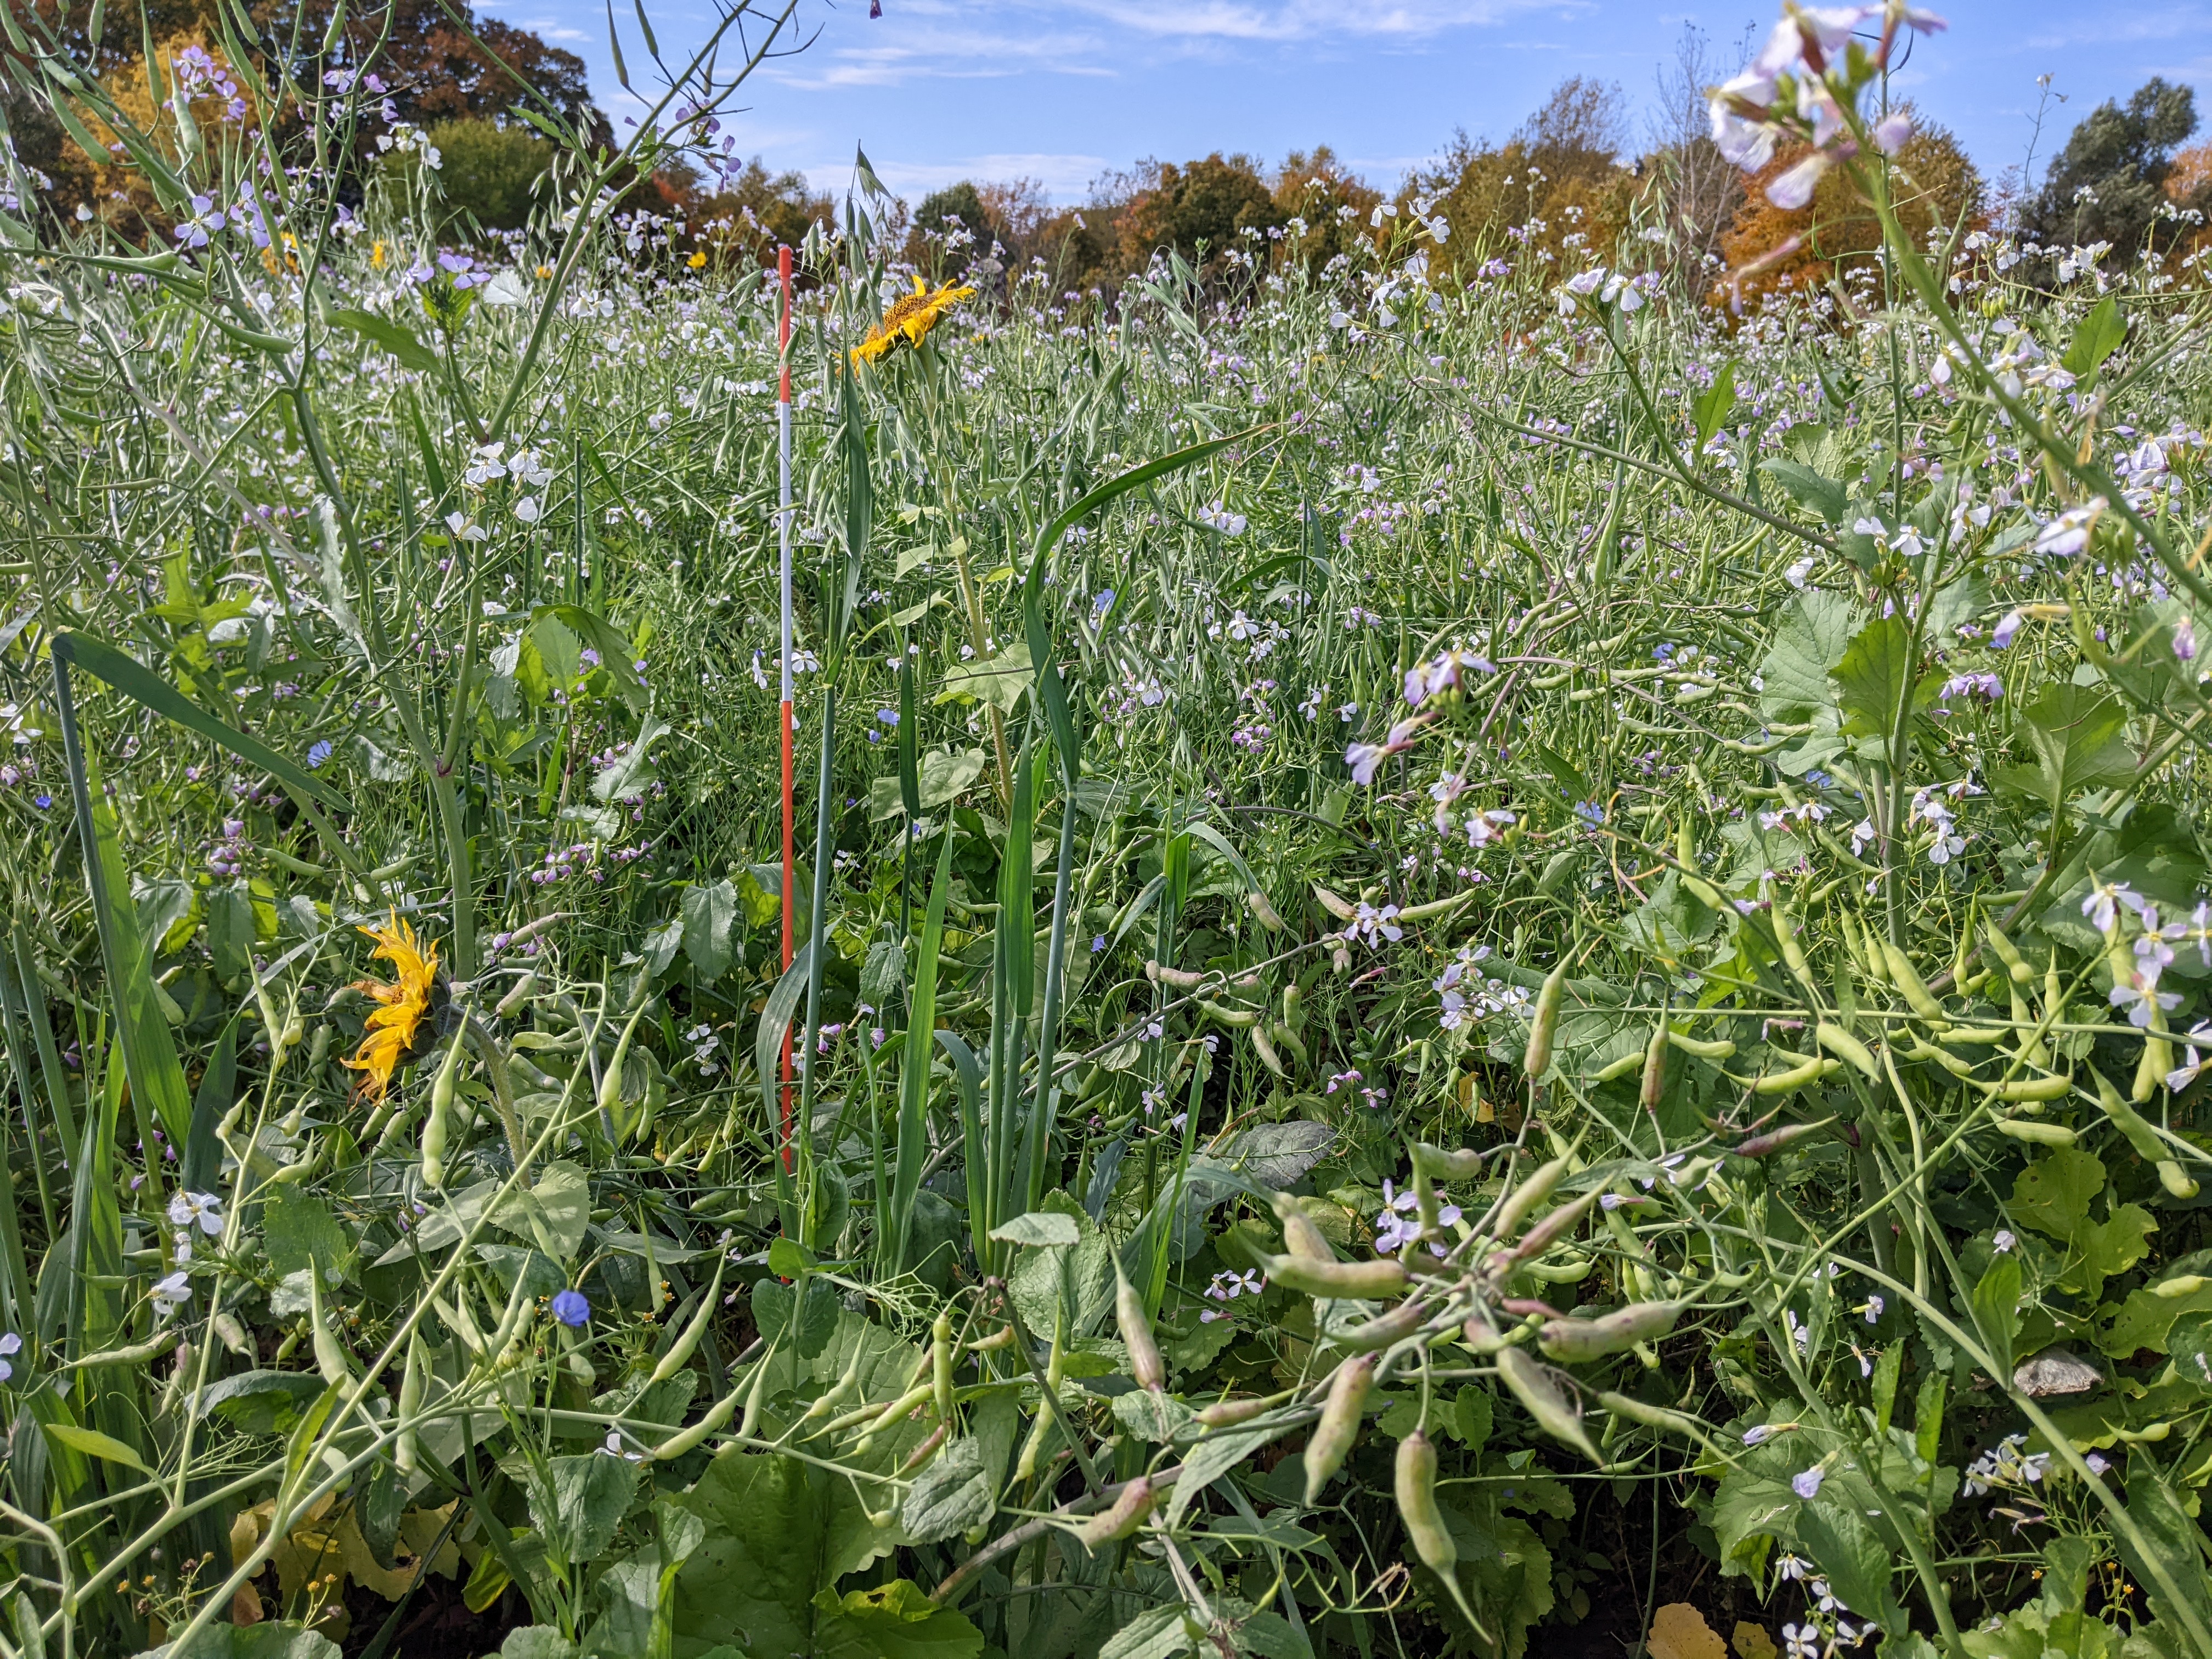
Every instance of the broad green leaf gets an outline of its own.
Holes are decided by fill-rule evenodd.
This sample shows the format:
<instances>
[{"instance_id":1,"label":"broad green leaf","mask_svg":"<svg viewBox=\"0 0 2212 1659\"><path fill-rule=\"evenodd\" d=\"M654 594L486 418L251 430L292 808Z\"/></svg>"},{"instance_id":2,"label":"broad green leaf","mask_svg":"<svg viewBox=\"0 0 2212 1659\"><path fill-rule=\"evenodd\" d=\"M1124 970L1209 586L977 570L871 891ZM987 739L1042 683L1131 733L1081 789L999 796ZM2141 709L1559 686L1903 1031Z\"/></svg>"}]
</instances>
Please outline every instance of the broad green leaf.
<instances>
[{"instance_id":1,"label":"broad green leaf","mask_svg":"<svg viewBox=\"0 0 2212 1659\"><path fill-rule=\"evenodd\" d=\"M1827 1578L1839 1600L1863 1616L1878 1620L1885 1628L1897 1628L1903 1622L1893 1617L1890 1586L1891 1553L1859 1514L1826 1491L1805 1504L1796 1521L1797 1540Z\"/></svg>"},{"instance_id":2,"label":"broad green leaf","mask_svg":"<svg viewBox=\"0 0 2212 1659\"><path fill-rule=\"evenodd\" d=\"M2078 379L2085 379L2095 372L2123 342L2127 333L2127 321L2115 295L2106 295L2076 326L2060 365Z\"/></svg>"},{"instance_id":3,"label":"broad green leaf","mask_svg":"<svg viewBox=\"0 0 2212 1659\"><path fill-rule=\"evenodd\" d=\"M2100 1158L2077 1147L2054 1148L2016 1175L2008 1212L2014 1220L2063 1243L2071 1243L2087 1222L2093 1200L2104 1188L2106 1172Z\"/></svg>"},{"instance_id":4,"label":"broad green leaf","mask_svg":"<svg viewBox=\"0 0 2212 1659\"><path fill-rule=\"evenodd\" d=\"M1910 629L1901 617L1891 617L1877 620L1859 631L1832 672L1838 689L1838 704L1843 714L1842 730L1852 736L1887 738L1893 732L1911 684L1913 669Z\"/></svg>"},{"instance_id":5,"label":"broad green leaf","mask_svg":"<svg viewBox=\"0 0 2212 1659\"><path fill-rule=\"evenodd\" d=\"M725 879L710 884L690 887L684 890L681 905L683 950L702 981L709 984L719 980L730 966L738 946L738 895L733 883Z\"/></svg>"},{"instance_id":6,"label":"broad green leaf","mask_svg":"<svg viewBox=\"0 0 2212 1659\"><path fill-rule=\"evenodd\" d=\"M992 1229L989 1235L994 1240L1024 1246L1045 1248L1067 1248L1079 1244L1081 1235L1074 1218L1059 1212L1041 1211L1024 1213Z\"/></svg>"},{"instance_id":7,"label":"broad green leaf","mask_svg":"<svg viewBox=\"0 0 2212 1659\"><path fill-rule=\"evenodd\" d=\"M341 1649L325 1634L293 1621L270 1621L240 1627L224 1621L213 1624L193 1643L189 1659L340 1659ZM142 1652L137 1659L186 1659L185 1656L169 1644Z\"/></svg>"},{"instance_id":8,"label":"broad green leaf","mask_svg":"<svg viewBox=\"0 0 2212 1659\"><path fill-rule=\"evenodd\" d=\"M1170 1659L1192 1650L1195 1644L1180 1601L1172 1601L1146 1609L1118 1628L1100 1650L1098 1659Z\"/></svg>"},{"instance_id":9,"label":"broad green leaf","mask_svg":"<svg viewBox=\"0 0 2212 1659\"><path fill-rule=\"evenodd\" d=\"M935 1606L920 1587L905 1579L874 1589L851 1592L841 1600L829 1589L817 1597L817 1609L822 1616L817 1639L820 1659L976 1659L982 1648L982 1634L963 1613Z\"/></svg>"},{"instance_id":10,"label":"broad green leaf","mask_svg":"<svg viewBox=\"0 0 2212 1659\"><path fill-rule=\"evenodd\" d=\"M207 895L207 944L218 978L228 981L253 971L252 957L257 940L252 896L242 881L213 888Z\"/></svg>"},{"instance_id":11,"label":"broad green leaf","mask_svg":"<svg viewBox=\"0 0 2212 1659\"><path fill-rule=\"evenodd\" d=\"M542 1473L535 1462L526 1463L524 1482L532 1522L555 1558L573 1564L589 1564L605 1552L635 1492L641 1466L624 1458L597 1451L578 1455L552 1456Z\"/></svg>"},{"instance_id":12,"label":"broad green leaf","mask_svg":"<svg viewBox=\"0 0 2212 1659\"><path fill-rule=\"evenodd\" d=\"M2175 1319L2167 1337L2166 1351L2178 1375L2199 1389L2212 1394L2212 1311L2190 1311Z\"/></svg>"},{"instance_id":13,"label":"broad green leaf","mask_svg":"<svg viewBox=\"0 0 2212 1659\"><path fill-rule=\"evenodd\" d=\"M327 313L327 320L333 325L356 334L376 344L412 372L434 375L440 372L440 358L404 324L356 309L341 308Z\"/></svg>"},{"instance_id":14,"label":"broad green leaf","mask_svg":"<svg viewBox=\"0 0 2212 1659\"><path fill-rule=\"evenodd\" d=\"M642 799L658 780L658 774L649 759L652 745L671 730L668 723L655 714L648 714L641 723L638 737L625 747L618 758L592 780L590 793L595 799L612 803L630 803Z\"/></svg>"},{"instance_id":15,"label":"broad green leaf","mask_svg":"<svg viewBox=\"0 0 2212 1659\"><path fill-rule=\"evenodd\" d=\"M900 1523L910 1544L935 1544L955 1537L988 1521L994 1510L994 1484L985 1467L981 1443L971 1437L950 1441L915 1480L900 1507Z\"/></svg>"},{"instance_id":16,"label":"broad green leaf","mask_svg":"<svg viewBox=\"0 0 2212 1659\"><path fill-rule=\"evenodd\" d=\"M591 1204L587 1175L580 1166L562 1159L544 1166L532 1188L513 1192L490 1215L493 1224L534 1243L550 1256L564 1262L574 1259L580 1247L589 1222Z\"/></svg>"},{"instance_id":17,"label":"broad green leaf","mask_svg":"<svg viewBox=\"0 0 2212 1659\"><path fill-rule=\"evenodd\" d=\"M2022 1272L2017 1254L2007 1253L1996 1255L1973 1289L1971 1298L1974 1316L1983 1338L1990 1346L2000 1376L2009 1376L2014 1365L2015 1346L2021 1326L2020 1304L2022 1286Z\"/></svg>"},{"instance_id":18,"label":"broad green leaf","mask_svg":"<svg viewBox=\"0 0 2212 1659\"><path fill-rule=\"evenodd\" d=\"M944 675L944 688L933 701L939 704L963 696L975 697L1012 716L1030 689L1034 677L1029 643L1018 639L987 660L963 664Z\"/></svg>"},{"instance_id":19,"label":"broad green leaf","mask_svg":"<svg viewBox=\"0 0 2212 1659\"><path fill-rule=\"evenodd\" d=\"M498 1651L498 1659L574 1659L580 1650L577 1644L564 1638L556 1626L531 1626L508 1630Z\"/></svg>"},{"instance_id":20,"label":"broad green leaf","mask_svg":"<svg viewBox=\"0 0 2212 1659\"><path fill-rule=\"evenodd\" d=\"M42 1425L46 1433L64 1444L87 1455L123 1466L144 1474L152 1473L138 1453L124 1443L99 1431L67 1423L51 1422Z\"/></svg>"},{"instance_id":21,"label":"broad green leaf","mask_svg":"<svg viewBox=\"0 0 2212 1659\"><path fill-rule=\"evenodd\" d=\"M1697 444L1701 450L1733 416L1737 403L1735 392L1736 364L1732 361L1724 364L1711 383L1692 401L1692 410L1697 430Z\"/></svg>"},{"instance_id":22,"label":"broad green leaf","mask_svg":"<svg viewBox=\"0 0 2212 1659\"><path fill-rule=\"evenodd\" d=\"M983 750L953 750L932 749L920 752L916 786L921 807L924 811L954 801L981 781L988 762ZM871 780L870 815L872 822L899 818L905 811L902 778L896 774Z\"/></svg>"},{"instance_id":23,"label":"broad green leaf","mask_svg":"<svg viewBox=\"0 0 2212 1659\"><path fill-rule=\"evenodd\" d=\"M1761 710L1770 720L1801 725L1826 714L1832 721L1834 704L1829 674L1841 661L1864 615L1847 596L1815 589L1799 594L1784 610L1767 653L1759 664Z\"/></svg>"},{"instance_id":24,"label":"broad green leaf","mask_svg":"<svg viewBox=\"0 0 2212 1659\"><path fill-rule=\"evenodd\" d=\"M349 1272L356 1245L320 1198L301 1186L287 1183L275 1187L262 1211L264 1245L278 1279L311 1267L319 1267L327 1285Z\"/></svg>"},{"instance_id":25,"label":"broad green leaf","mask_svg":"<svg viewBox=\"0 0 2212 1659\"><path fill-rule=\"evenodd\" d=\"M1849 495L1845 485L1823 475L1799 461L1780 457L1771 457L1760 462L1759 470L1774 479L1785 493L1829 524L1841 523Z\"/></svg>"},{"instance_id":26,"label":"broad green leaf","mask_svg":"<svg viewBox=\"0 0 2212 1659\"><path fill-rule=\"evenodd\" d=\"M2212 1624L2212 1578L2209 1580L2203 1555L2203 1535L2148 1450L2136 1449L2128 1458L2125 1509L2142 1540L2140 1546L2113 1528L2113 1540L2135 1583L2143 1589L2158 1624L2179 1632L2192 1623L2201 1632Z\"/></svg>"},{"instance_id":27,"label":"broad green leaf","mask_svg":"<svg viewBox=\"0 0 2212 1659\"><path fill-rule=\"evenodd\" d=\"M896 1527L877 1528L854 1481L782 1455L718 1456L681 1503L705 1523L705 1535L677 1579L674 1623L677 1638L702 1648L726 1642L749 1653L781 1655L811 1651L822 1615L815 1605L816 1594L893 1549L900 1539Z\"/></svg>"},{"instance_id":28,"label":"broad green leaf","mask_svg":"<svg viewBox=\"0 0 2212 1659\"><path fill-rule=\"evenodd\" d=\"M1992 781L2000 787L2058 806L2081 791L2124 785L2133 778L2136 762L2124 738L2126 715L2118 700L2095 688L2054 681L2023 711L2021 727L2037 758L2034 768L2011 766L1992 769Z\"/></svg>"}]
</instances>

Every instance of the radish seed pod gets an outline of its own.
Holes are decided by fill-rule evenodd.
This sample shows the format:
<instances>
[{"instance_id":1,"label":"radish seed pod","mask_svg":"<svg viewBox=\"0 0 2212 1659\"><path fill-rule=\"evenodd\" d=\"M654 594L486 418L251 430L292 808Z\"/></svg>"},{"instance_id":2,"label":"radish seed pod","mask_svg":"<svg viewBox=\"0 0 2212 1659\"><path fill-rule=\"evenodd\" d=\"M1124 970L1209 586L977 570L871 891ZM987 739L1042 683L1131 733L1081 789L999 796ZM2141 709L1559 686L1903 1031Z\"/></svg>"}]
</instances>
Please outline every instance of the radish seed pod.
<instances>
[{"instance_id":1,"label":"radish seed pod","mask_svg":"<svg viewBox=\"0 0 2212 1659\"><path fill-rule=\"evenodd\" d=\"M1322 1491L1343 1464L1357 1437L1370 1387L1376 1362L1371 1355L1363 1355L1340 1366L1331 1381L1326 1406L1304 1452L1304 1464L1306 1474L1305 1503L1309 1507L1316 1504Z\"/></svg>"}]
</instances>

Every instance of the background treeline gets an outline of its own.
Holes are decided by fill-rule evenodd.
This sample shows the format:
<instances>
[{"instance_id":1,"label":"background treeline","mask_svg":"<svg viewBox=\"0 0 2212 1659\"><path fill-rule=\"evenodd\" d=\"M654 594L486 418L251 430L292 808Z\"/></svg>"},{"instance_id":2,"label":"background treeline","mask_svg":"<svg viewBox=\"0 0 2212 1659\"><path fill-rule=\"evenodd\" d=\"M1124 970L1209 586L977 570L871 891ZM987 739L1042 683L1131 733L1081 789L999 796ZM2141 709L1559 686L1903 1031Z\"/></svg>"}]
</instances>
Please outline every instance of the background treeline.
<instances>
[{"instance_id":1,"label":"background treeline","mask_svg":"<svg viewBox=\"0 0 2212 1659\"><path fill-rule=\"evenodd\" d=\"M1325 143L1273 162L1238 151L1172 162L1151 158L1097 179L1080 205L1054 205L1035 179L963 179L921 198L904 227L906 258L923 273L1003 291L1009 276L1041 261L1058 291L1112 293L1165 248L1212 276L1296 260L1317 270L1403 211L1444 217L1451 238L1431 258L1468 281L1490 259L1536 260L1568 272L1597 262L1663 268L1717 303L1740 307L1771 292L1829 291L1845 307L1874 270L1878 227L1835 173L1802 210L1771 205L1762 185L1798 158L1786 149L1748 182L1720 154L1708 134L1705 93L1737 59L1690 28L1638 114L1620 85L1570 76L1501 143L1457 131L1437 157L1387 190L1359 176ZM420 149L389 146L390 122L411 124L439 155L436 184L455 240L480 240L526 226L556 151L538 126L550 120L607 143L612 128L591 99L583 61L526 29L474 12L466 0L385 0L346 9L338 33L358 62L374 55L387 124L357 132L351 150L363 190L377 170L419 167ZM1930 112L1911 108L1917 131L1894 161L1905 221L1921 234L1997 228L2047 246L2095 246L2107 267L2203 246L2212 204L2212 143L2191 143L2199 125L2191 88L2153 78L2124 102L2104 102L2081 120L2035 181L2021 165L1989 177ZM221 131L233 58L325 36L333 0L254 4L258 41L223 34L213 0L131 0L68 9L38 1L37 9L113 82L137 87L149 119L157 97L185 97L203 129ZM765 259L832 220L832 199L795 170L776 172L709 133L709 165L674 158L629 182L629 201L665 222L653 247L696 265ZM98 218L138 240L169 229L128 168L85 149L21 91L21 62L0 42L0 107L18 155L46 178L55 215Z\"/></svg>"}]
</instances>

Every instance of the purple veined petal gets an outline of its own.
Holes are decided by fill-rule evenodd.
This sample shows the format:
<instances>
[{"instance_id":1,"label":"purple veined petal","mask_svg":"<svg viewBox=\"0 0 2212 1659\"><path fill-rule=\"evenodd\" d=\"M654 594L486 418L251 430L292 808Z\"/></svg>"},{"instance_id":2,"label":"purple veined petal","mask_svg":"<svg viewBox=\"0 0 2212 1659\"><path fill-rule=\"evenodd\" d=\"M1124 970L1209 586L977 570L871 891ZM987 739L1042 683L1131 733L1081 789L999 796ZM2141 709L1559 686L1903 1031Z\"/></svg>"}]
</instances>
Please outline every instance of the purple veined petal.
<instances>
[{"instance_id":1,"label":"purple veined petal","mask_svg":"<svg viewBox=\"0 0 2212 1659\"><path fill-rule=\"evenodd\" d=\"M1894 157L1913 134L1911 118L1902 111L1889 115L1876 125L1871 134L1875 146L1885 155Z\"/></svg>"}]
</instances>

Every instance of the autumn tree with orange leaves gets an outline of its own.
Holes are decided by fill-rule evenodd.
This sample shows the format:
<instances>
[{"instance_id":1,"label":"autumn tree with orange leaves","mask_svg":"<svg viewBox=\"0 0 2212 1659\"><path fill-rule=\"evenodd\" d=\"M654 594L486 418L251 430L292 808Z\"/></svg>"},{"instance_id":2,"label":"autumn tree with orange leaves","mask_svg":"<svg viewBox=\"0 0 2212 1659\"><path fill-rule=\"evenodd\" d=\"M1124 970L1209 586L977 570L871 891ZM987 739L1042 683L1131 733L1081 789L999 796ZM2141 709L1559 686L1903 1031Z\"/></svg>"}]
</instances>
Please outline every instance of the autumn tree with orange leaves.
<instances>
[{"instance_id":1,"label":"autumn tree with orange leaves","mask_svg":"<svg viewBox=\"0 0 2212 1659\"><path fill-rule=\"evenodd\" d=\"M1783 147L1747 183L1746 197L1721 243L1726 270L1710 292L1711 303L1732 310L1753 310L1768 295L1841 291L1859 298L1854 288L1875 273L1883 233L1873 209L1860 198L1845 169L1832 169L1823 177L1806 208L1786 210L1769 201L1766 187L1807 153L1802 146ZM1917 122L1914 134L1887 164L1900 222L1918 240L1978 226L1984 217L1985 185L1951 131L1937 124Z\"/></svg>"}]
</instances>

